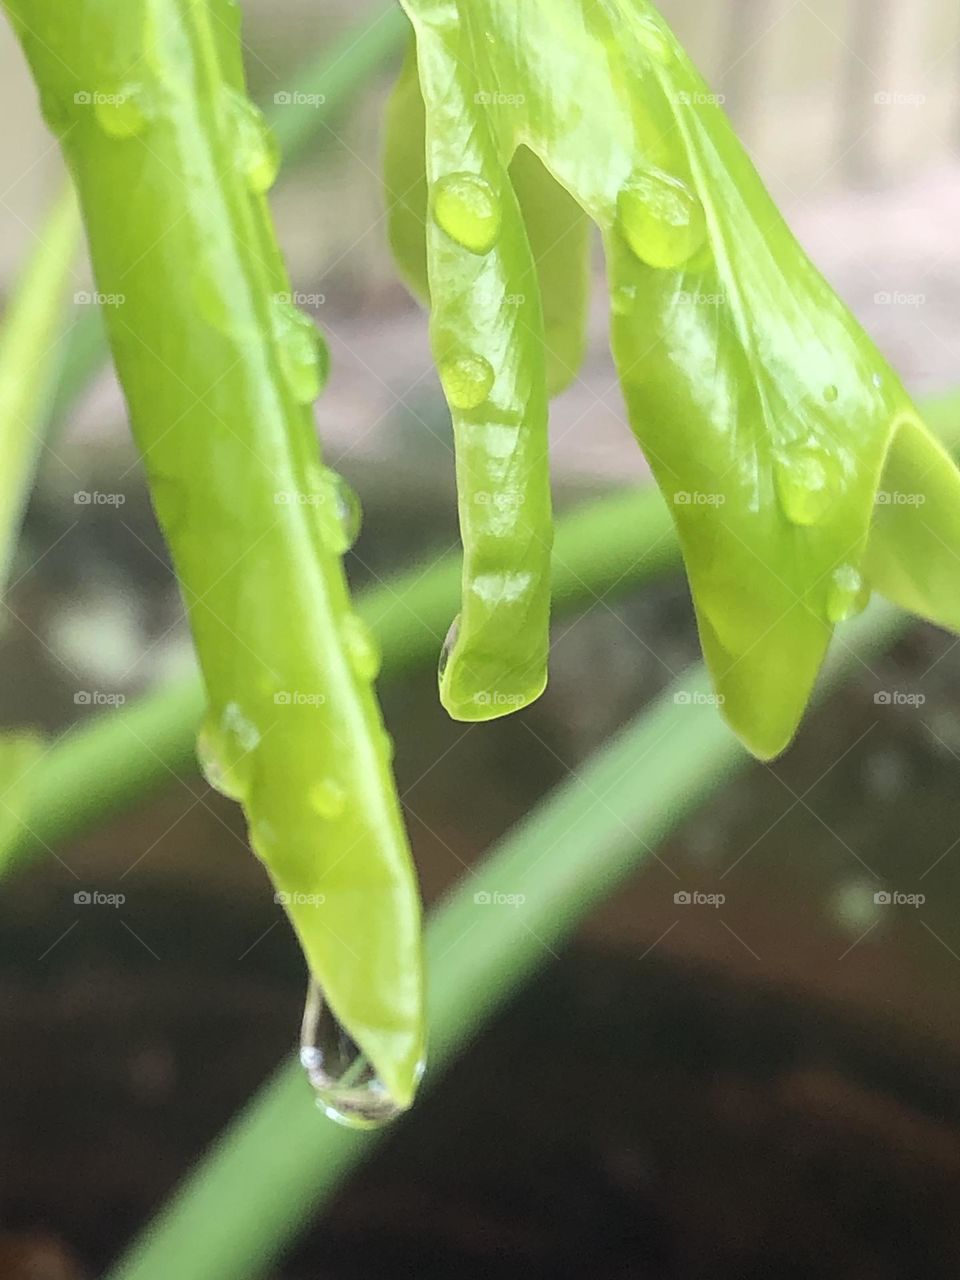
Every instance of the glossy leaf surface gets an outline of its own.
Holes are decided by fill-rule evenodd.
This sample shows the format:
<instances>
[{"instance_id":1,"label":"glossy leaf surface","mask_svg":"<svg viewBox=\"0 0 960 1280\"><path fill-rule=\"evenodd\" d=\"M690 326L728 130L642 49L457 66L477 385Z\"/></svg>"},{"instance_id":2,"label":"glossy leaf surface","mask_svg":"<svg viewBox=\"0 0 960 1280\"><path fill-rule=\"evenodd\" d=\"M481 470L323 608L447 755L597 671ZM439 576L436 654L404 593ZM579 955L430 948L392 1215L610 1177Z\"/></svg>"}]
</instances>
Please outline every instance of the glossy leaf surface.
<instances>
[{"instance_id":1,"label":"glossy leaf surface","mask_svg":"<svg viewBox=\"0 0 960 1280\"><path fill-rule=\"evenodd\" d=\"M458 440L465 559L463 620L441 685L447 707L462 715L457 681L473 689L477 658L490 684L484 693L502 712L520 705L510 674L528 655L501 620L521 606L542 641L544 569L538 551L550 537L542 455L529 442L543 440L544 318L556 309L550 288L519 317L511 293L534 274L527 255L550 238L542 206L525 234L518 215L517 155L529 150L603 233L611 298L613 347L630 422L676 519L706 658L724 714L750 748L764 758L782 751L796 729L835 627L863 609L872 586L922 615L952 626L960 625L960 477L923 425L900 382L796 243L710 92L655 9L643 0L403 0L415 28L423 118L412 88L413 62L395 100L388 157L403 133L402 98L407 102L406 164L412 164L410 139L425 117L425 234L419 243L410 207L395 212L393 242L409 279L426 247L437 359L459 347L485 354L493 373L491 395L464 415L452 405ZM524 516L480 531L465 508L477 486L499 483L502 501ZM470 610L480 562L496 564L497 581L518 587L491 595L485 613ZM460 190L460 229L442 195ZM570 289L568 305L582 314L586 299ZM508 439L499 431L505 412L517 426Z\"/></svg>"},{"instance_id":2,"label":"glossy leaf surface","mask_svg":"<svg viewBox=\"0 0 960 1280\"><path fill-rule=\"evenodd\" d=\"M158 515L174 556L202 666L209 705L199 751L210 782L244 805L254 848L266 864L329 1004L400 1107L411 1101L424 1051L419 900L390 766L390 750L374 694L378 649L351 606L341 559L355 532L355 502L319 458L310 406L325 378L327 352L310 318L295 311L264 198L277 170L277 150L245 93L236 6L223 0L13 0L7 5L34 72L47 120L59 135L76 181L106 315L110 339Z\"/></svg>"}]
</instances>

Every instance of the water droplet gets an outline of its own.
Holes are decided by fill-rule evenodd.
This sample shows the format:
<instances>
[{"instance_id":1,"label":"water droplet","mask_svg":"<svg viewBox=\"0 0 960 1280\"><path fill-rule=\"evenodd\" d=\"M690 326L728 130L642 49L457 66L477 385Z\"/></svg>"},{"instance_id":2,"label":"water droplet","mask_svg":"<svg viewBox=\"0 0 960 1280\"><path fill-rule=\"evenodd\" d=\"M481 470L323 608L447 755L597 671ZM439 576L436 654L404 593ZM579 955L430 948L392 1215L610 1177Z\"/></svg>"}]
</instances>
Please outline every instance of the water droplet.
<instances>
[{"instance_id":1,"label":"water droplet","mask_svg":"<svg viewBox=\"0 0 960 1280\"><path fill-rule=\"evenodd\" d=\"M874 373L872 378L872 382L874 387L880 389L883 385L883 380L882 376L878 373Z\"/></svg>"},{"instance_id":2,"label":"water droplet","mask_svg":"<svg viewBox=\"0 0 960 1280\"><path fill-rule=\"evenodd\" d=\"M260 731L244 714L238 703L232 702L227 704L219 718L211 713L205 718L197 740L197 755L203 774L210 785L230 799L241 801L249 794L253 765L253 754L261 739Z\"/></svg>"},{"instance_id":3,"label":"water droplet","mask_svg":"<svg viewBox=\"0 0 960 1280\"><path fill-rule=\"evenodd\" d=\"M828 403L835 403L839 397L839 389L834 383L826 386L823 392L823 398Z\"/></svg>"},{"instance_id":4,"label":"water droplet","mask_svg":"<svg viewBox=\"0 0 960 1280\"><path fill-rule=\"evenodd\" d=\"M356 544L362 528L363 514L361 501L355 490L339 473L333 472L337 513L343 535L343 548L340 554L344 554Z\"/></svg>"},{"instance_id":5,"label":"water droplet","mask_svg":"<svg viewBox=\"0 0 960 1280\"><path fill-rule=\"evenodd\" d=\"M488 253L496 243L500 233L502 217L501 207L492 187L484 178L468 173L455 173L441 178L435 185L433 200L433 214L439 226L453 240L471 252L480 255Z\"/></svg>"},{"instance_id":6,"label":"water droplet","mask_svg":"<svg viewBox=\"0 0 960 1280\"><path fill-rule=\"evenodd\" d=\"M679 268L695 254L706 238L707 228L705 212L698 196L686 182L660 170L646 170L635 173L618 197L618 219L623 236L636 256L651 267L664 269Z\"/></svg>"},{"instance_id":7,"label":"water droplet","mask_svg":"<svg viewBox=\"0 0 960 1280\"><path fill-rule=\"evenodd\" d=\"M825 455L814 449L801 449L779 456L774 463L774 476L778 497L785 516L793 524L806 528L818 523L828 514L836 495L836 487L831 481L831 464Z\"/></svg>"},{"instance_id":8,"label":"water droplet","mask_svg":"<svg viewBox=\"0 0 960 1280\"><path fill-rule=\"evenodd\" d=\"M357 1129L376 1129L395 1119L403 1110L388 1093L369 1061L351 1038L328 1005L318 984L311 980L305 1006L302 1028L300 1058L320 1105L329 1118L346 1127Z\"/></svg>"},{"instance_id":9,"label":"water droplet","mask_svg":"<svg viewBox=\"0 0 960 1280\"><path fill-rule=\"evenodd\" d=\"M665 64L670 61L672 54L672 47L669 36L666 31L653 20L644 16L639 19L634 28L638 40L642 47L658 61Z\"/></svg>"},{"instance_id":10,"label":"water droplet","mask_svg":"<svg viewBox=\"0 0 960 1280\"><path fill-rule=\"evenodd\" d=\"M310 788L309 799L311 807L320 817L331 821L341 816L346 806L346 791L335 779L327 778L316 783Z\"/></svg>"},{"instance_id":11,"label":"water droplet","mask_svg":"<svg viewBox=\"0 0 960 1280\"><path fill-rule=\"evenodd\" d=\"M486 359L477 355L465 354L444 362L440 367L440 375L444 390L451 407L464 411L476 409L486 401L495 381L494 369Z\"/></svg>"},{"instance_id":12,"label":"water droplet","mask_svg":"<svg viewBox=\"0 0 960 1280\"><path fill-rule=\"evenodd\" d=\"M145 93L141 85L132 83L123 86L112 93L100 92L93 95L93 102L95 117L101 129L112 138L123 139L134 137L143 131L148 121Z\"/></svg>"},{"instance_id":13,"label":"water droplet","mask_svg":"<svg viewBox=\"0 0 960 1280\"><path fill-rule=\"evenodd\" d=\"M358 615L349 615L344 625L343 638L351 668L358 679L368 682L375 681L380 671L382 657L379 647L370 630Z\"/></svg>"},{"instance_id":14,"label":"water droplet","mask_svg":"<svg viewBox=\"0 0 960 1280\"><path fill-rule=\"evenodd\" d=\"M310 404L318 398L326 383L329 372L329 353L325 341L311 318L288 300L282 298L275 301L273 326L275 340L278 346L281 370L297 402L301 404Z\"/></svg>"},{"instance_id":15,"label":"water droplet","mask_svg":"<svg viewBox=\"0 0 960 1280\"><path fill-rule=\"evenodd\" d=\"M459 614L451 624L441 650L438 666L438 675L441 680L444 675L451 656L458 641L461 621Z\"/></svg>"},{"instance_id":16,"label":"water droplet","mask_svg":"<svg viewBox=\"0 0 960 1280\"><path fill-rule=\"evenodd\" d=\"M611 301L613 311L616 315L625 316L633 314L637 308L638 292L637 286L633 284L618 285L613 291Z\"/></svg>"},{"instance_id":17,"label":"water droplet","mask_svg":"<svg viewBox=\"0 0 960 1280\"><path fill-rule=\"evenodd\" d=\"M241 170L250 191L258 195L265 194L272 186L279 172L281 156L277 141L267 124L262 113L244 94L232 89L226 89L227 106L234 135L236 163Z\"/></svg>"},{"instance_id":18,"label":"water droplet","mask_svg":"<svg viewBox=\"0 0 960 1280\"><path fill-rule=\"evenodd\" d=\"M857 569L851 565L843 565L832 573L827 600L827 617L832 624L840 624L862 613L869 603L871 592Z\"/></svg>"}]
</instances>

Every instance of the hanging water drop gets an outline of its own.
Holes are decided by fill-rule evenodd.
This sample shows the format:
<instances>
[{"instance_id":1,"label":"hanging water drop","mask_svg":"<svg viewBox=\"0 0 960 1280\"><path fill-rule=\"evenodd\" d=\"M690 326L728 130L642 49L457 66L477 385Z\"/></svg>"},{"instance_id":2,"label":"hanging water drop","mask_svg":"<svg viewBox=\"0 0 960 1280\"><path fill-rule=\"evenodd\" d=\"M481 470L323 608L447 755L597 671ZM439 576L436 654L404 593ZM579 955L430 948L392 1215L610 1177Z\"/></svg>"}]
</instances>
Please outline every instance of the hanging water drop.
<instances>
[{"instance_id":1,"label":"hanging water drop","mask_svg":"<svg viewBox=\"0 0 960 1280\"><path fill-rule=\"evenodd\" d=\"M451 624L441 650L438 665L438 676L442 680L459 637L461 619L459 614Z\"/></svg>"},{"instance_id":2,"label":"hanging water drop","mask_svg":"<svg viewBox=\"0 0 960 1280\"><path fill-rule=\"evenodd\" d=\"M337 516L342 532L342 549L338 554L344 554L356 544L362 528L363 513L360 499L357 493L341 474L332 472Z\"/></svg>"},{"instance_id":3,"label":"hanging water drop","mask_svg":"<svg viewBox=\"0 0 960 1280\"><path fill-rule=\"evenodd\" d=\"M617 207L620 229L627 243L638 258L651 267L662 269L678 268L688 261L704 243L707 233L706 216L700 199L687 182L657 169L636 172L620 193Z\"/></svg>"},{"instance_id":4,"label":"hanging water drop","mask_svg":"<svg viewBox=\"0 0 960 1280\"><path fill-rule=\"evenodd\" d=\"M833 624L840 624L862 613L869 603L871 593L858 570L853 565L843 565L832 573L827 600L827 619Z\"/></svg>"},{"instance_id":5,"label":"hanging water drop","mask_svg":"<svg viewBox=\"0 0 960 1280\"><path fill-rule=\"evenodd\" d=\"M310 788L309 795L310 806L318 816L326 820L332 821L341 816L345 809L347 797L345 789L334 778L326 778L317 782Z\"/></svg>"},{"instance_id":6,"label":"hanging water drop","mask_svg":"<svg viewBox=\"0 0 960 1280\"><path fill-rule=\"evenodd\" d=\"M298 404L310 404L318 398L326 383L329 372L329 355L327 346L312 319L284 296L276 300L274 308L273 328L283 375Z\"/></svg>"},{"instance_id":7,"label":"hanging water drop","mask_svg":"<svg viewBox=\"0 0 960 1280\"><path fill-rule=\"evenodd\" d=\"M261 112L244 94L232 89L226 89L227 107L233 132L236 162L243 175L249 190L256 195L265 194L273 185L279 172L281 157L279 147Z\"/></svg>"},{"instance_id":8,"label":"hanging water drop","mask_svg":"<svg viewBox=\"0 0 960 1280\"><path fill-rule=\"evenodd\" d=\"M434 188L433 201L433 213L437 223L450 238L474 254L481 255L488 253L495 245L500 234L502 215L500 204L491 186L484 178L468 173L455 173L439 179Z\"/></svg>"},{"instance_id":9,"label":"hanging water drop","mask_svg":"<svg viewBox=\"0 0 960 1280\"><path fill-rule=\"evenodd\" d=\"M832 482L832 466L827 456L813 449L802 449L780 455L774 462L774 475L777 493L783 513L791 523L801 527L807 527L817 524L828 514L835 499L837 486Z\"/></svg>"},{"instance_id":10,"label":"hanging water drop","mask_svg":"<svg viewBox=\"0 0 960 1280\"><path fill-rule=\"evenodd\" d=\"M381 652L377 643L370 630L358 615L352 614L345 620L343 638L351 668L357 678L365 682L373 682L379 674L382 660Z\"/></svg>"},{"instance_id":11,"label":"hanging water drop","mask_svg":"<svg viewBox=\"0 0 960 1280\"><path fill-rule=\"evenodd\" d=\"M380 1080L370 1062L351 1038L328 1005L318 984L311 979L305 1006L302 1028L300 1058L321 1107L329 1118L346 1127L356 1129L376 1129L397 1118L405 1110L396 1103Z\"/></svg>"},{"instance_id":12,"label":"hanging water drop","mask_svg":"<svg viewBox=\"0 0 960 1280\"><path fill-rule=\"evenodd\" d=\"M495 381L495 373L489 362L480 355L462 354L442 363L439 372L444 391L452 408L464 411L476 409L486 401Z\"/></svg>"}]
</instances>

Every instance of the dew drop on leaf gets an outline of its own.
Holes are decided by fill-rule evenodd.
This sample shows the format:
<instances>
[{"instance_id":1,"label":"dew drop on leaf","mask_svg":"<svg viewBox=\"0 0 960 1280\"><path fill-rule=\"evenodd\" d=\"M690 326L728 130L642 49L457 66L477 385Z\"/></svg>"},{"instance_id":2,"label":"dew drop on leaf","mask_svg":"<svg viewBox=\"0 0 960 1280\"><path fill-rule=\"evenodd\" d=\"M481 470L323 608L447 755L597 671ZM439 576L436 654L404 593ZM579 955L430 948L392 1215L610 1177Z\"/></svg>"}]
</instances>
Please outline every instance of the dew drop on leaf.
<instances>
[{"instance_id":1,"label":"dew drop on leaf","mask_svg":"<svg viewBox=\"0 0 960 1280\"><path fill-rule=\"evenodd\" d=\"M279 146L262 113L244 94L232 89L226 89L227 108L233 133L236 162L242 173L248 188L254 194L263 195L273 186L279 172L281 160Z\"/></svg>"},{"instance_id":2,"label":"dew drop on leaf","mask_svg":"<svg viewBox=\"0 0 960 1280\"><path fill-rule=\"evenodd\" d=\"M634 28L639 42L645 51L661 63L666 64L671 60L672 49L668 35L656 22L647 17L640 17Z\"/></svg>"},{"instance_id":3,"label":"dew drop on leaf","mask_svg":"<svg viewBox=\"0 0 960 1280\"><path fill-rule=\"evenodd\" d=\"M637 258L653 268L668 269L678 268L688 261L704 243L707 233L706 216L700 199L690 186L682 180L660 170L643 170L634 174L618 196L618 222L625 240Z\"/></svg>"},{"instance_id":4,"label":"dew drop on leaf","mask_svg":"<svg viewBox=\"0 0 960 1280\"><path fill-rule=\"evenodd\" d=\"M309 404L317 399L325 386L329 372L329 354L325 341L311 318L284 297L274 303L273 330L278 349L282 373L298 404Z\"/></svg>"},{"instance_id":5,"label":"dew drop on leaf","mask_svg":"<svg viewBox=\"0 0 960 1280\"><path fill-rule=\"evenodd\" d=\"M449 663L450 658L458 640L461 620L459 614L451 624L441 650L438 666L438 676L442 679Z\"/></svg>"},{"instance_id":6,"label":"dew drop on leaf","mask_svg":"<svg viewBox=\"0 0 960 1280\"><path fill-rule=\"evenodd\" d=\"M253 762L253 753L261 740L260 732L244 714L237 703L229 703L219 718L211 713L205 718L197 740L197 758L204 776L212 787L230 799L243 801L249 793Z\"/></svg>"},{"instance_id":7,"label":"dew drop on leaf","mask_svg":"<svg viewBox=\"0 0 960 1280\"><path fill-rule=\"evenodd\" d=\"M353 487L338 473L332 472L338 520L343 532L343 546L340 554L344 554L356 544L362 528L363 513L360 499Z\"/></svg>"},{"instance_id":8,"label":"dew drop on leaf","mask_svg":"<svg viewBox=\"0 0 960 1280\"><path fill-rule=\"evenodd\" d=\"M310 806L319 817L331 821L341 816L346 806L346 793L343 787L333 778L327 778L319 781L310 788L309 795Z\"/></svg>"},{"instance_id":9,"label":"dew drop on leaf","mask_svg":"<svg viewBox=\"0 0 960 1280\"><path fill-rule=\"evenodd\" d=\"M798 526L807 527L817 524L828 514L836 495L836 486L831 483L832 465L825 456L812 449L805 449L779 456L774 463L774 473L777 493L783 513L790 522Z\"/></svg>"},{"instance_id":10,"label":"dew drop on leaf","mask_svg":"<svg viewBox=\"0 0 960 1280\"><path fill-rule=\"evenodd\" d=\"M440 367L440 378L446 395L451 407L464 411L476 409L486 401L495 381L495 373L489 362L482 355L464 354L443 362Z\"/></svg>"},{"instance_id":11,"label":"dew drop on leaf","mask_svg":"<svg viewBox=\"0 0 960 1280\"><path fill-rule=\"evenodd\" d=\"M377 1075L372 1065L349 1035L330 1008L319 985L311 980L304 1011L301 1038L300 1058L321 1107L329 1118L346 1127L356 1129L376 1129L396 1118L404 1111L391 1096Z\"/></svg>"},{"instance_id":12,"label":"dew drop on leaf","mask_svg":"<svg viewBox=\"0 0 960 1280\"><path fill-rule=\"evenodd\" d=\"M835 403L839 397L839 389L835 384L830 384L825 387L823 394L824 400L828 403Z\"/></svg>"},{"instance_id":13,"label":"dew drop on leaf","mask_svg":"<svg viewBox=\"0 0 960 1280\"><path fill-rule=\"evenodd\" d=\"M843 565L834 571L831 577L827 601L827 616L830 623L837 624L847 621L863 612L869 602L871 593L858 570L853 565Z\"/></svg>"},{"instance_id":14,"label":"dew drop on leaf","mask_svg":"<svg viewBox=\"0 0 960 1280\"><path fill-rule=\"evenodd\" d=\"M349 662L352 670L358 679L365 682L373 682L377 677L381 668L382 656L379 647L370 630L358 615L354 614L348 617L344 625L343 638Z\"/></svg>"},{"instance_id":15,"label":"dew drop on leaf","mask_svg":"<svg viewBox=\"0 0 960 1280\"><path fill-rule=\"evenodd\" d=\"M637 305L638 293L637 286L632 284L625 284L615 287L611 296L611 304L614 314L621 316L629 316L635 312Z\"/></svg>"},{"instance_id":16,"label":"dew drop on leaf","mask_svg":"<svg viewBox=\"0 0 960 1280\"><path fill-rule=\"evenodd\" d=\"M124 139L135 137L145 129L148 119L145 93L142 85L131 82L111 92L99 92L93 95L93 107L97 123L104 133L113 138Z\"/></svg>"},{"instance_id":17,"label":"dew drop on leaf","mask_svg":"<svg viewBox=\"0 0 960 1280\"><path fill-rule=\"evenodd\" d=\"M433 197L433 215L440 228L453 240L471 252L480 255L486 254L494 247L500 234L502 215L500 204L491 186L484 178L468 173L454 173L437 180Z\"/></svg>"}]
</instances>

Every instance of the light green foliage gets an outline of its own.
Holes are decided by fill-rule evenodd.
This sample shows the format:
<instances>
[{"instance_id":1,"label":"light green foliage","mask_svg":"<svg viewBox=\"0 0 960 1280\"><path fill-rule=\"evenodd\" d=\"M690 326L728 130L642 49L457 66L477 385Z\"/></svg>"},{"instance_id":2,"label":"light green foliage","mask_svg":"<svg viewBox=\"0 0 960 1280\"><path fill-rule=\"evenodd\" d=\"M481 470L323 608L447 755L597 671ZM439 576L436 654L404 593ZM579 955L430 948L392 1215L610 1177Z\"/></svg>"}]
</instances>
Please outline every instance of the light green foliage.
<instances>
[{"instance_id":1,"label":"light green foliage","mask_svg":"<svg viewBox=\"0 0 960 1280\"><path fill-rule=\"evenodd\" d=\"M469 0L403 0L418 42L393 105L386 171L393 202L393 243L406 277L422 283L425 260L429 277L434 348L442 374L452 352L486 360L494 372L489 388L478 378L468 405L456 380L444 377L456 429L465 563L461 622L441 680L444 701L453 714L469 719L478 697L491 715L513 710L538 692L545 679L547 572L545 550L550 540L544 410L544 320L555 334L565 310L570 333L554 339L549 361L575 371L584 303L580 231L573 222L567 281L560 252L538 296L532 259L554 240L555 201L526 198L528 150L602 231L611 296L613 348L632 426L674 515L693 593L704 652L727 718L749 747L763 758L779 753L793 736L834 629L864 608L872 587L927 618L960 629L960 476L928 433L899 381L793 239L708 89L656 11L643 0ZM415 136L424 136L423 188L412 168Z\"/></svg>"},{"instance_id":2,"label":"light green foliage","mask_svg":"<svg viewBox=\"0 0 960 1280\"><path fill-rule=\"evenodd\" d=\"M5 588L7 574L43 441L43 422L60 356L59 341L70 271L78 250L80 229L73 189L59 197L35 249L15 289L0 331L0 589Z\"/></svg>"},{"instance_id":3,"label":"light green foliage","mask_svg":"<svg viewBox=\"0 0 960 1280\"><path fill-rule=\"evenodd\" d=\"M236 5L219 0L9 0L9 9L40 89L44 114L60 138L78 188L99 290L115 300L106 310L110 341L161 524L173 552L202 666L209 705L199 750L210 781L244 805L255 849L266 864L333 1010L371 1060L398 1105L410 1103L423 1051L420 905L390 768L390 750L373 691L379 651L350 604L341 558L355 532L355 505L338 478L320 465L310 405L326 377L326 351L310 319L294 310L264 197L277 171L277 151L244 89Z\"/></svg>"}]
</instances>

